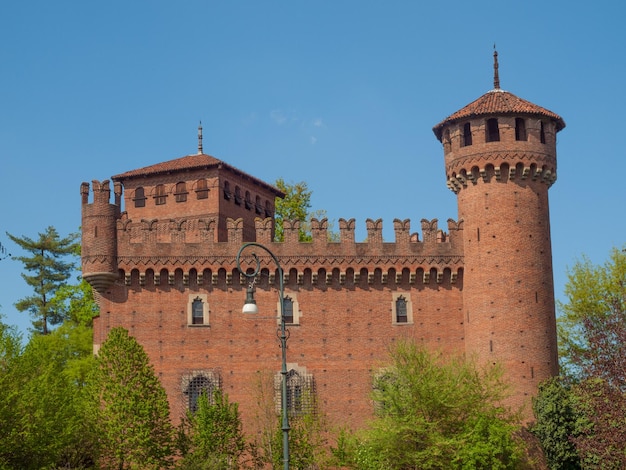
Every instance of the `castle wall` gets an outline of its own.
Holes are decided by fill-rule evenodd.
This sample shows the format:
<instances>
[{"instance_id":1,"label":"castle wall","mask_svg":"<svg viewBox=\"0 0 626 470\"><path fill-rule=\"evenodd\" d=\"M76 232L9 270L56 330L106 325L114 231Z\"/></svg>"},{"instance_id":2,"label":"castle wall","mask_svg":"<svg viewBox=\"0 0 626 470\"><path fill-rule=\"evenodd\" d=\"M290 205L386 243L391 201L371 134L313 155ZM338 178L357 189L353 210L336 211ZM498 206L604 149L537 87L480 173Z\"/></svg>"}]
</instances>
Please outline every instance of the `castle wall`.
<instances>
[{"instance_id":1,"label":"castle wall","mask_svg":"<svg viewBox=\"0 0 626 470\"><path fill-rule=\"evenodd\" d=\"M272 219L257 219L255 237L277 255L285 272L285 295L297 301L297 324L289 326L288 363L305 369L315 379L315 392L322 409L335 424L357 427L372 416L372 373L387 356L388 347L400 337L409 337L445 353L464 350L462 308L463 277L462 226L449 220L447 233L439 229L437 221L422 221L422 242L411 232L409 220L395 222L396 242L382 241L382 221L367 220L368 242L354 242L354 220L340 222L340 242L328 242L326 220L312 222L313 242L297 242L298 223L285 222L285 242L271 242ZM229 220L228 242L215 242L211 234L215 224L210 221L164 225L161 229L142 222L129 221L125 214L117 224L117 261L119 270L116 282L98 296L101 313L94 323L94 344L97 351L111 327L124 326L143 345L167 391L175 420L186 410L188 397L184 393L185 380L196 371L212 371L219 375L222 387L239 406L248 432L256 421L259 379L280 371L280 347L276 336L278 308L276 268L267 257L260 256L262 273L256 285L256 299L261 312L255 318L241 313L246 289L245 278L236 269L235 256L243 241L242 220ZM197 297L205 299L208 306L208 323L203 325L191 325L190 302ZM394 300L400 295L409 300L409 317L407 323L398 323L394 315Z\"/></svg>"}]
</instances>

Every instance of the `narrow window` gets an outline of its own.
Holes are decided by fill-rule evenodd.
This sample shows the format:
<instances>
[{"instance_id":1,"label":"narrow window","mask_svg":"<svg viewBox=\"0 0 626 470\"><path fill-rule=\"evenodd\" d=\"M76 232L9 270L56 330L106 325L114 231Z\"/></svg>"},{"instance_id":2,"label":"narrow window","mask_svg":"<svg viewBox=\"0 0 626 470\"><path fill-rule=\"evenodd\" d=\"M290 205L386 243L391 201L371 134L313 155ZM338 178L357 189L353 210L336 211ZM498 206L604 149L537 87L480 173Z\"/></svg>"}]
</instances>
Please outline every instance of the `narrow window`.
<instances>
[{"instance_id":1,"label":"narrow window","mask_svg":"<svg viewBox=\"0 0 626 470\"><path fill-rule=\"evenodd\" d=\"M486 142L491 142L500 141L498 121L496 118L489 118L486 123Z\"/></svg>"},{"instance_id":2,"label":"narrow window","mask_svg":"<svg viewBox=\"0 0 626 470\"><path fill-rule=\"evenodd\" d=\"M208 190L207 183L206 179L201 179L197 181L195 190L197 199L207 199L208 197Z\"/></svg>"},{"instance_id":3,"label":"narrow window","mask_svg":"<svg viewBox=\"0 0 626 470\"><path fill-rule=\"evenodd\" d=\"M241 190L239 186L236 186L235 189L235 202L237 205L241 205L242 201Z\"/></svg>"},{"instance_id":4,"label":"narrow window","mask_svg":"<svg viewBox=\"0 0 626 470\"><path fill-rule=\"evenodd\" d=\"M285 297L283 300L283 318L286 324L293 324L294 322L294 318L293 301L290 297Z\"/></svg>"},{"instance_id":5,"label":"narrow window","mask_svg":"<svg viewBox=\"0 0 626 470\"><path fill-rule=\"evenodd\" d=\"M223 191L224 199L229 200L231 199L232 195L230 188L230 185L228 181L226 181L224 182Z\"/></svg>"},{"instance_id":6,"label":"narrow window","mask_svg":"<svg viewBox=\"0 0 626 470\"><path fill-rule=\"evenodd\" d=\"M396 323L407 323L408 321L407 301L402 295L396 299Z\"/></svg>"},{"instance_id":7,"label":"narrow window","mask_svg":"<svg viewBox=\"0 0 626 470\"><path fill-rule=\"evenodd\" d=\"M262 203L261 205L261 200L260 196L256 196L255 205L255 211L257 214L261 214L263 210Z\"/></svg>"},{"instance_id":8,"label":"narrow window","mask_svg":"<svg viewBox=\"0 0 626 470\"><path fill-rule=\"evenodd\" d=\"M545 130L543 121L540 121L540 141L543 145L544 144L546 143Z\"/></svg>"},{"instance_id":9,"label":"narrow window","mask_svg":"<svg viewBox=\"0 0 626 470\"><path fill-rule=\"evenodd\" d=\"M471 125L469 122L464 124L463 129L461 144L462 147L467 146L471 146L472 144L472 138Z\"/></svg>"},{"instance_id":10,"label":"narrow window","mask_svg":"<svg viewBox=\"0 0 626 470\"><path fill-rule=\"evenodd\" d=\"M166 199L165 188L163 184L160 184L156 186L155 191L155 204L158 205L162 205L166 203Z\"/></svg>"},{"instance_id":11,"label":"narrow window","mask_svg":"<svg viewBox=\"0 0 626 470\"><path fill-rule=\"evenodd\" d=\"M245 208L249 210L252 206L251 196L249 191L246 191L245 196Z\"/></svg>"},{"instance_id":12,"label":"narrow window","mask_svg":"<svg viewBox=\"0 0 626 470\"><path fill-rule=\"evenodd\" d=\"M517 141L525 141L527 140L527 136L525 124L525 120L521 118L516 118L515 121L515 137Z\"/></svg>"},{"instance_id":13,"label":"narrow window","mask_svg":"<svg viewBox=\"0 0 626 470\"><path fill-rule=\"evenodd\" d=\"M271 206L269 201L266 201L265 206L265 217L272 217L272 213Z\"/></svg>"},{"instance_id":14,"label":"narrow window","mask_svg":"<svg viewBox=\"0 0 626 470\"><path fill-rule=\"evenodd\" d=\"M184 182L180 182L176 184L175 193L175 198L176 202L184 202L187 200L187 196L186 183Z\"/></svg>"},{"instance_id":15,"label":"narrow window","mask_svg":"<svg viewBox=\"0 0 626 470\"><path fill-rule=\"evenodd\" d=\"M200 298L196 298L192 303L192 324L204 324L204 304Z\"/></svg>"},{"instance_id":16,"label":"narrow window","mask_svg":"<svg viewBox=\"0 0 626 470\"><path fill-rule=\"evenodd\" d=\"M146 199L144 189L143 187L140 187L135 190L135 196L133 200L136 208L143 207L145 207L145 203Z\"/></svg>"}]
</instances>

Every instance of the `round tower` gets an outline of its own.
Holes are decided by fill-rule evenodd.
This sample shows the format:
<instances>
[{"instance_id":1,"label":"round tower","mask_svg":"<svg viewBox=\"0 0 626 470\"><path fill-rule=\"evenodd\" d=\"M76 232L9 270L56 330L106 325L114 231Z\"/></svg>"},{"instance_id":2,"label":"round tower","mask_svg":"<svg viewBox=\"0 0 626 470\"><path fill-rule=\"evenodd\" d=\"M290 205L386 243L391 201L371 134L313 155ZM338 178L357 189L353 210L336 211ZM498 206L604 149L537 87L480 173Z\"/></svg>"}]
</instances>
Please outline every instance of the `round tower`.
<instances>
[{"instance_id":1,"label":"round tower","mask_svg":"<svg viewBox=\"0 0 626 470\"><path fill-rule=\"evenodd\" d=\"M432 130L444 147L445 167L448 187L457 195L459 219L463 221L464 247L463 302L466 353L482 363L500 363L504 368L505 377L512 385L509 404L515 407L524 406L523 413L527 420L532 417L531 399L541 381L558 373L555 308L549 215L548 190L556 179L556 134L566 126L563 119L556 114L500 89L497 54L494 50L494 88L435 126Z\"/></svg>"},{"instance_id":2,"label":"round tower","mask_svg":"<svg viewBox=\"0 0 626 470\"><path fill-rule=\"evenodd\" d=\"M120 183L115 183L115 204L110 204L110 189L108 180L101 182L93 180L92 184L93 188L93 203L88 204L89 188L89 183L81 183L82 211L82 244L81 248L82 268L82 275L85 280L90 283L95 290L101 293L111 286L118 277L117 258L117 220L120 215L121 187Z\"/></svg>"}]
</instances>

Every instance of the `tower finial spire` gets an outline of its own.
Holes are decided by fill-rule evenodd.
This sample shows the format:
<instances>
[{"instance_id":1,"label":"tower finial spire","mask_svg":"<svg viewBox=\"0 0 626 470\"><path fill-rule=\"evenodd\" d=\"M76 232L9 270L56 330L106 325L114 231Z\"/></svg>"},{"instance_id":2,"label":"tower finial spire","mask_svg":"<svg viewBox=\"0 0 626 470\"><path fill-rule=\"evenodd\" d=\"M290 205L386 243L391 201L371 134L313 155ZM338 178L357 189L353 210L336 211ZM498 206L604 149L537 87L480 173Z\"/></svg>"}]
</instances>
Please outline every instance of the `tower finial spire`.
<instances>
[{"instance_id":1,"label":"tower finial spire","mask_svg":"<svg viewBox=\"0 0 626 470\"><path fill-rule=\"evenodd\" d=\"M496 45L494 42L494 89L500 89L500 85L498 69L498 54L496 49Z\"/></svg>"},{"instance_id":2,"label":"tower finial spire","mask_svg":"<svg viewBox=\"0 0 626 470\"><path fill-rule=\"evenodd\" d=\"M198 128L198 153L199 155L203 154L203 148L202 141L203 137L202 132L202 124L200 120Z\"/></svg>"}]
</instances>

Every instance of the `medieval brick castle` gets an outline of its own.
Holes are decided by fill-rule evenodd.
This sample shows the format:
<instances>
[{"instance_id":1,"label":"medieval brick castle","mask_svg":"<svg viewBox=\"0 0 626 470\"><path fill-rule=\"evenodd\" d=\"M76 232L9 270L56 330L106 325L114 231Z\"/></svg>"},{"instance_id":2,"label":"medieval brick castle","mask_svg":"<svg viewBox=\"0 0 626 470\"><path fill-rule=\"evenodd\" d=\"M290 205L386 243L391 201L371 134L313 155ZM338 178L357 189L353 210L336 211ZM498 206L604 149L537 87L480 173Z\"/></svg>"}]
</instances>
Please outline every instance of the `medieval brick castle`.
<instances>
[{"instance_id":1,"label":"medieval brick castle","mask_svg":"<svg viewBox=\"0 0 626 470\"><path fill-rule=\"evenodd\" d=\"M421 220L421 235L412 232L410 220L394 220L395 242L382 241L382 220L367 220L367 241L355 242L355 220L339 219L340 241L328 241L326 220L312 220L312 242L298 242L299 222L284 222L284 242L273 242L274 198L285 196L273 186L203 152L200 128L198 153L113 176L113 183L94 181L82 184L82 275L95 289L101 312L94 322L94 347L97 351L112 327L123 326L143 345L167 391L174 421L194 405L200 391L220 386L239 407L244 423L254 420L260 375L279 375L281 351L276 336L278 308L277 270L270 257L260 256L262 271L256 282L256 300L262 313L254 317L241 313L247 287L245 278L236 268L236 255L243 242L256 241L270 248L284 268L285 319L288 324L288 406L295 412L305 391L315 396L322 411L334 422L357 427L372 415L372 374L395 339L407 337L444 353L466 353L485 363L501 363L512 386L511 406L524 406L526 419L531 417L530 402L540 382L558 372L548 190L556 179L556 133L565 127L562 117L499 88L497 57L494 53L494 88L432 128L443 149L448 187L458 196L458 221L450 219L443 230L436 220Z\"/></svg>"}]
</instances>

